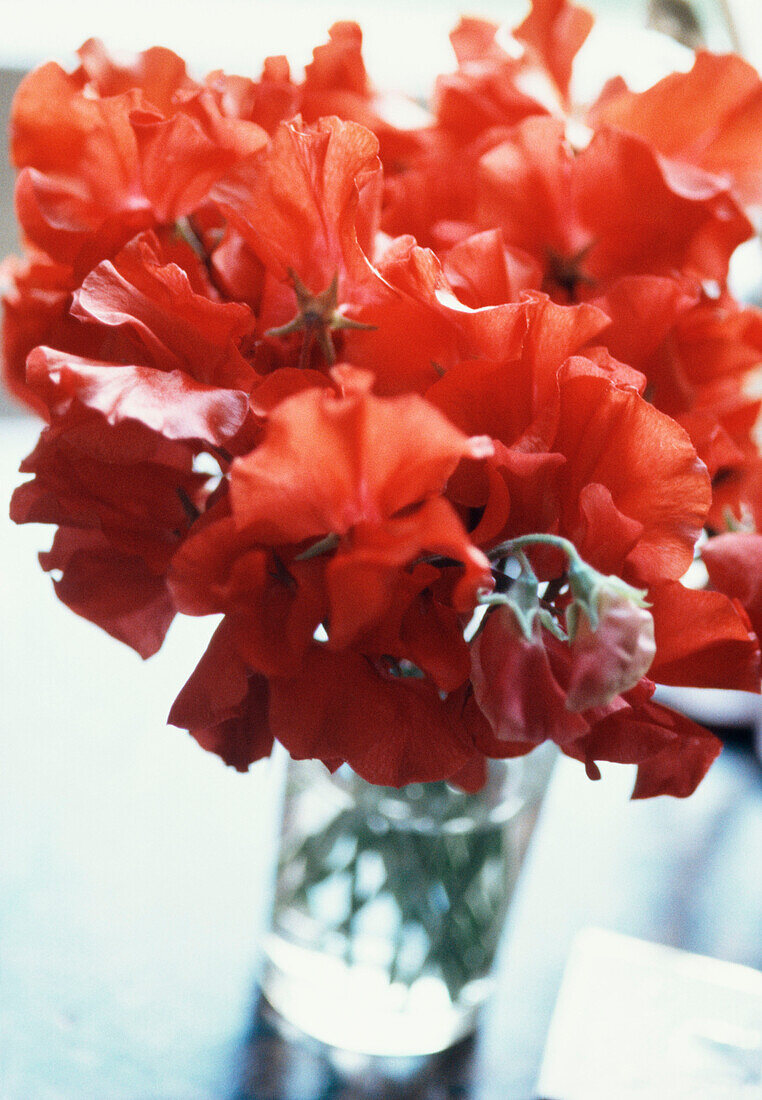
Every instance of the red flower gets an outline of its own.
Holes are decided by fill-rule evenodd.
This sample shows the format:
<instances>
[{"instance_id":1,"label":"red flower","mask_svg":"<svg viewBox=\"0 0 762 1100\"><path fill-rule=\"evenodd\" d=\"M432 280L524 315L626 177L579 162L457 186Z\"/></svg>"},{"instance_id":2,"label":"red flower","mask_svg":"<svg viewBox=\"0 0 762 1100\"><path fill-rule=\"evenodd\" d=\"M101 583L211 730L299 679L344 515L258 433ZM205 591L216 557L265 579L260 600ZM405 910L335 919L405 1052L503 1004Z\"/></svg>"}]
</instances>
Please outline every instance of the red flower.
<instances>
[{"instance_id":1,"label":"red flower","mask_svg":"<svg viewBox=\"0 0 762 1100\"><path fill-rule=\"evenodd\" d=\"M237 160L263 146L267 135L251 122L223 119L211 96L187 77L183 62L168 50L151 50L140 56L131 70L116 67L98 42L90 41L79 51L84 65L71 76L51 62L24 79L13 104L11 153L14 164L21 170L17 186L17 212L26 236L56 261L73 264L83 274L94 261L113 253L136 232L151 225L170 222L190 212L204 196L210 185ZM173 165L171 195L167 190L167 157Z\"/></svg>"},{"instance_id":2,"label":"red flower","mask_svg":"<svg viewBox=\"0 0 762 1100\"><path fill-rule=\"evenodd\" d=\"M725 286L731 254L752 230L737 202L758 198L760 80L739 61L701 55L692 69L637 95L612 82L589 114L590 143L571 126L570 71L592 19L568 0L535 0L510 44L490 22L464 18L452 36L458 71L437 81L432 113L375 90L364 65L360 27L337 23L298 82L283 57L269 58L257 80L216 73L195 82L176 55L156 48L118 65L96 41L84 44L75 73L47 65L22 82L12 116L12 155L20 171L16 199L27 258L6 265L5 371L11 387L49 420L11 503L13 519L59 526L43 562L62 601L147 657L159 648L174 613L224 616L169 718L241 771L269 752L276 738L294 754L350 766L374 783L449 780L476 787L487 756L516 756L551 738L595 776L602 759L638 765L635 797L690 794L719 749L711 735L652 702L653 678L668 683L758 688L760 654L742 604L762 630L756 534L712 538L704 554L716 591L693 592L680 584L702 530L722 530L729 510L743 524L762 520L762 463L754 430L760 403L747 384L762 352L760 311L737 305ZM647 589L647 611L622 583Z\"/></svg>"},{"instance_id":3,"label":"red flower","mask_svg":"<svg viewBox=\"0 0 762 1100\"><path fill-rule=\"evenodd\" d=\"M566 751L570 755L583 761L593 778L599 773L596 760L639 765L632 798L641 799L667 794L676 797L688 797L696 788L721 750L722 744L716 737L684 716L649 700L652 685L646 689L639 687L629 694L620 706L594 723L588 736L570 745Z\"/></svg>"},{"instance_id":4,"label":"red flower","mask_svg":"<svg viewBox=\"0 0 762 1100\"><path fill-rule=\"evenodd\" d=\"M175 615L175 608L162 575L153 571L143 556L116 548L106 537L96 530L80 529L62 526L57 532L50 551L40 553L40 563L47 572L59 571L61 575L54 583L56 594L60 600L79 615L95 623L116 639L132 647L145 659L157 652Z\"/></svg>"},{"instance_id":5,"label":"red flower","mask_svg":"<svg viewBox=\"0 0 762 1100\"><path fill-rule=\"evenodd\" d=\"M289 120L298 113L301 99L298 86L292 81L288 59L281 55L265 59L260 80L255 81L245 77L228 75L217 69L206 77L206 85L215 98L224 117L245 119L255 123L271 134L275 131L280 122Z\"/></svg>"},{"instance_id":6,"label":"red flower","mask_svg":"<svg viewBox=\"0 0 762 1100\"><path fill-rule=\"evenodd\" d=\"M491 450L482 440L469 440L429 404L416 396L382 400L366 392L371 380L359 374L336 372L334 377L347 388L344 396L314 388L284 401L271 412L266 443L233 466L231 485L234 514L241 527L249 527L269 542L295 542L332 532L342 536L358 522L376 522L408 509L442 490L461 456L481 457Z\"/></svg>"},{"instance_id":7,"label":"red flower","mask_svg":"<svg viewBox=\"0 0 762 1100\"><path fill-rule=\"evenodd\" d=\"M637 274L670 275L678 268L712 279L725 280L730 254L750 233L752 228L720 180L706 174L689 186L673 179L652 147L637 136L606 129L597 132L587 147L575 153L566 145L562 124L547 118L530 118L518 125L512 137L485 154L480 163L477 219L482 227L501 226L507 242L533 254L543 262L546 276L543 288L565 299L608 285L615 277Z\"/></svg>"},{"instance_id":8,"label":"red flower","mask_svg":"<svg viewBox=\"0 0 762 1100\"><path fill-rule=\"evenodd\" d=\"M11 127L11 157L20 171L16 188L16 206L25 241L43 254L39 263L20 273L18 290L10 295L12 306L17 296L36 305L33 331L27 318L21 332L18 312L6 321L5 371L15 393L27 400L23 382L24 357L33 346L54 337L82 354L66 316L71 294L94 264L115 254L140 230L169 224L193 212L205 201L211 185L232 166L265 144L266 133L250 121L224 118L211 93L188 78L183 61L166 49L149 49L127 68L114 64L98 41L91 40L80 49L81 67L70 75L51 62L24 79L14 100ZM55 297L49 296L51 277L55 278Z\"/></svg>"},{"instance_id":9,"label":"red flower","mask_svg":"<svg viewBox=\"0 0 762 1100\"><path fill-rule=\"evenodd\" d=\"M471 721L476 745L490 756L522 755L544 739L553 739L566 754L583 762L592 778L599 778L598 760L639 765L633 799L663 794L685 797L693 791L721 749L719 740L687 719L649 700L655 686L645 679L622 696L613 697L605 707L588 709L580 714L569 707L567 693L574 680L575 655L567 645L540 628L536 617L530 638L526 637L510 607L502 606L491 612L483 629L472 644L473 661L472 680L476 701L489 724L488 730Z\"/></svg>"},{"instance_id":10,"label":"red flower","mask_svg":"<svg viewBox=\"0 0 762 1100\"><path fill-rule=\"evenodd\" d=\"M37 446L20 469L36 476L16 489L11 502L11 517L16 523L41 522L61 525L50 553L42 556L42 567L64 573L56 585L57 592L68 605L138 651L144 658L157 650L174 614L165 583L167 565L190 524L189 512L196 513L204 503L206 478L192 472L192 452L186 444L167 440L131 418L111 425L99 414L75 403L53 426L44 431Z\"/></svg>"},{"instance_id":11,"label":"red flower","mask_svg":"<svg viewBox=\"0 0 762 1100\"><path fill-rule=\"evenodd\" d=\"M673 73L642 93L631 93L621 81L612 82L593 111L593 122L617 126L640 135L673 164L671 171L678 175L694 166L726 179L738 195L747 203L762 202L762 177L759 166L762 149L762 81L752 66L735 56L716 56L703 51L698 53L690 73Z\"/></svg>"},{"instance_id":12,"label":"red flower","mask_svg":"<svg viewBox=\"0 0 762 1100\"><path fill-rule=\"evenodd\" d=\"M564 381L561 387L561 411L558 429L552 447L567 458L560 471L561 531L575 543L582 557L603 572L621 572L630 583L643 587L657 579L679 579L693 561L693 546L701 531L711 497L708 478L686 434L666 416L658 412L635 393L616 389L602 378L579 376ZM611 568L611 558L621 561L621 568Z\"/></svg>"},{"instance_id":13,"label":"red flower","mask_svg":"<svg viewBox=\"0 0 762 1100\"><path fill-rule=\"evenodd\" d=\"M359 653L334 653L316 644L305 662L299 677L292 680L274 679L270 686L270 722L273 733L295 759L318 758L334 768L345 761L362 777L374 783L394 786L452 777L479 755L468 742L462 716L463 696L457 693L443 702L437 689L429 681L388 676Z\"/></svg>"},{"instance_id":14,"label":"red flower","mask_svg":"<svg viewBox=\"0 0 762 1100\"><path fill-rule=\"evenodd\" d=\"M292 271L315 294L327 288L336 273L356 278L364 273L363 245L369 251L374 224L373 190L379 170L377 157L378 141L371 132L356 124L327 117L310 129L296 121L279 126L269 147L218 186L214 196L270 273L284 282ZM370 203L361 204L361 196L368 187Z\"/></svg>"},{"instance_id":15,"label":"red flower","mask_svg":"<svg viewBox=\"0 0 762 1100\"><path fill-rule=\"evenodd\" d=\"M568 102L568 93L573 59L585 41L593 25L593 17L588 11L565 0L533 0L531 11L524 21L515 31L515 36L529 47L532 53L542 64L553 80L564 102Z\"/></svg>"},{"instance_id":16,"label":"red flower","mask_svg":"<svg viewBox=\"0 0 762 1100\"><path fill-rule=\"evenodd\" d=\"M546 113L548 107L522 88L522 77L526 72L527 65L503 49L496 40L499 25L483 20L466 17L462 19L450 37L459 64L456 73L439 76L436 83L434 101L439 126L458 137L461 146L494 127L510 126L530 115Z\"/></svg>"},{"instance_id":17,"label":"red flower","mask_svg":"<svg viewBox=\"0 0 762 1100\"><path fill-rule=\"evenodd\" d=\"M234 302L219 302L210 292L202 293L193 265L190 274L179 265L152 232L136 236L114 259L99 264L86 278L74 297L72 315L85 323L84 330L96 324L105 350L111 350L116 361L139 363L165 371L180 370L200 383L249 392L259 377L239 351L239 343L254 329L255 320L248 306Z\"/></svg>"},{"instance_id":18,"label":"red flower","mask_svg":"<svg viewBox=\"0 0 762 1100\"><path fill-rule=\"evenodd\" d=\"M720 535L711 539L702 546L701 555L708 571L711 582L719 591L741 603L748 614L758 639L762 639L762 534L738 532Z\"/></svg>"},{"instance_id":19,"label":"red flower","mask_svg":"<svg viewBox=\"0 0 762 1100\"><path fill-rule=\"evenodd\" d=\"M198 440L212 447L223 447L241 430L248 412L248 402L245 394L239 391L222 389L198 383L179 370L168 372L137 366L125 366L90 360L38 346L30 355L28 361L28 379L33 392L39 395L55 418L63 416L76 402L103 415L109 425L129 421L137 422L171 440Z\"/></svg>"},{"instance_id":20,"label":"red flower","mask_svg":"<svg viewBox=\"0 0 762 1100\"><path fill-rule=\"evenodd\" d=\"M323 588L323 561L297 561L293 550L273 551L256 543L247 532L239 529L230 513L227 499L222 499L199 520L173 558L168 580L175 605L182 613L193 615L226 614L226 639L248 667L268 676L292 674L298 670L318 626L326 615L326 600Z\"/></svg>"}]
</instances>

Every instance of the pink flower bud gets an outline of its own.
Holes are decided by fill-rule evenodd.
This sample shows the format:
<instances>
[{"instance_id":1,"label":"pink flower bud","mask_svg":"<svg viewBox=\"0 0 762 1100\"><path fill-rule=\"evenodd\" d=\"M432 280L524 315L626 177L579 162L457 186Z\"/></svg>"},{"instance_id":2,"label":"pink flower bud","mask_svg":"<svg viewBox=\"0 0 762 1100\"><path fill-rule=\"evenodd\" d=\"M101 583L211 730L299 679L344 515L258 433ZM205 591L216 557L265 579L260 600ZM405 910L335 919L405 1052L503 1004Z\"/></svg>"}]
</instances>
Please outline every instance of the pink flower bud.
<instances>
[{"instance_id":1,"label":"pink flower bud","mask_svg":"<svg viewBox=\"0 0 762 1100\"><path fill-rule=\"evenodd\" d=\"M594 631L583 606L579 608L571 648L572 662L566 705L570 710L579 712L608 705L616 696L633 688L649 669L656 652L652 614L619 587L607 586L604 582L596 595L598 623Z\"/></svg>"}]
</instances>

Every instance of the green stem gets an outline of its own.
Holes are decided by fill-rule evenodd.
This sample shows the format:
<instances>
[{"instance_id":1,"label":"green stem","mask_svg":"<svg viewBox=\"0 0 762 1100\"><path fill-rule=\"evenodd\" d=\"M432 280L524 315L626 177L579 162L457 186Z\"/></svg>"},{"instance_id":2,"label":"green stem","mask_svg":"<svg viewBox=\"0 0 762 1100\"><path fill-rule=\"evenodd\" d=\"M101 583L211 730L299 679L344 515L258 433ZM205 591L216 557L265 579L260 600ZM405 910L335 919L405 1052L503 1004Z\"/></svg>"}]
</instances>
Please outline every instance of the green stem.
<instances>
[{"instance_id":1,"label":"green stem","mask_svg":"<svg viewBox=\"0 0 762 1100\"><path fill-rule=\"evenodd\" d=\"M558 549L566 555L573 566L585 565L573 543L563 537L545 533L534 533L508 540L487 552L488 559L493 560L508 556L519 556L519 552L525 547L538 546L548 546Z\"/></svg>"}]
</instances>

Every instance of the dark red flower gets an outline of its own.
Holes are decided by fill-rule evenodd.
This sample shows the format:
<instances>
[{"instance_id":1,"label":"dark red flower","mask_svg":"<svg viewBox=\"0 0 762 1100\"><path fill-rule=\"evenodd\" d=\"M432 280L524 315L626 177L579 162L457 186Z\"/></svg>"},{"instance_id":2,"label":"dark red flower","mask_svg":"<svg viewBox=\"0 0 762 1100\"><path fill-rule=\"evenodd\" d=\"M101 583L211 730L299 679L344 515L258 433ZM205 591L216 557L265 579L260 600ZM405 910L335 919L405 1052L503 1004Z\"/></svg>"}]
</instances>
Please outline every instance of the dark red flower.
<instances>
[{"instance_id":1,"label":"dark red flower","mask_svg":"<svg viewBox=\"0 0 762 1100\"><path fill-rule=\"evenodd\" d=\"M596 761L608 761L639 765L632 799L643 799L667 794L676 797L688 797L696 788L722 749L722 743L712 734L684 716L650 700L647 692L636 688L624 705L595 723L589 736L570 746L569 754L583 761L594 776L597 770Z\"/></svg>"},{"instance_id":2,"label":"dark red flower","mask_svg":"<svg viewBox=\"0 0 762 1100\"><path fill-rule=\"evenodd\" d=\"M458 693L443 702L436 687L428 680L388 676L361 654L332 652L315 644L296 679L273 679L270 684L270 728L295 759L317 758L334 767L346 760L357 774L374 783L394 786L452 777L479 755L468 743L461 715L463 699Z\"/></svg>"},{"instance_id":3,"label":"dark red flower","mask_svg":"<svg viewBox=\"0 0 762 1100\"><path fill-rule=\"evenodd\" d=\"M471 677L475 699L491 726L492 740L479 746L491 756L518 755L549 739L560 745L584 735L589 728L583 718L566 706L566 692L554 675L545 644L546 632L542 630L539 619L535 617L529 638L525 633L512 607L500 606L488 613L485 623L471 645L472 664Z\"/></svg>"},{"instance_id":4,"label":"dark red flower","mask_svg":"<svg viewBox=\"0 0 762 1100\"><path fill-rule=\"evenodd\" d=\"M254 762L270 754L273 744L268 722L268 683L265 677L248 669L230 642L228 624L224 620L216 631L203 657L173 704L168 719L170 723L189 730L203 748L216 753L228 764L243 772Z\"/></svg>"}]
</instances>

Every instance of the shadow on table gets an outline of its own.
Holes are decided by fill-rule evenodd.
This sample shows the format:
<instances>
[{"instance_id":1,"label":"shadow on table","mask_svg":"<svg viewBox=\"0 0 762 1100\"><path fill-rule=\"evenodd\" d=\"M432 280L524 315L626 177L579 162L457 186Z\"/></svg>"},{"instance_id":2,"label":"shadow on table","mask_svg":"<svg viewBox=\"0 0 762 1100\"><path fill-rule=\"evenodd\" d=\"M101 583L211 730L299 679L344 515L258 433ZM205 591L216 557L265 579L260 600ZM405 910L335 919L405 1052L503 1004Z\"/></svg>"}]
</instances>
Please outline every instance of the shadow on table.
<instances>
[{"instance_id":1,"label":"shadow on table","mask_svg":"<svg viewBox=\"0 0 762 1100\"><path fill-rule=\"evenodd\" d=\"M260 994L254 1006L252 1026L242 1053L238 1081L230 1100L465 1100L470 1095L474 1072L476 1043L473 1036L441 1054L423 1058L373 1058L336 1051L290 1030L288 1024L277 1015Z\"/></svg>"}]
</instances>

